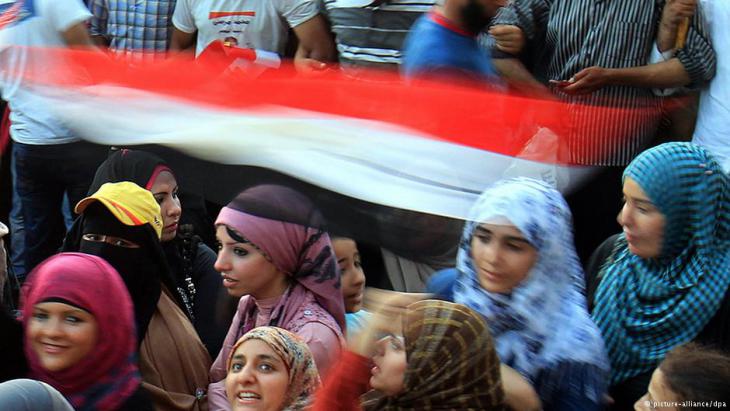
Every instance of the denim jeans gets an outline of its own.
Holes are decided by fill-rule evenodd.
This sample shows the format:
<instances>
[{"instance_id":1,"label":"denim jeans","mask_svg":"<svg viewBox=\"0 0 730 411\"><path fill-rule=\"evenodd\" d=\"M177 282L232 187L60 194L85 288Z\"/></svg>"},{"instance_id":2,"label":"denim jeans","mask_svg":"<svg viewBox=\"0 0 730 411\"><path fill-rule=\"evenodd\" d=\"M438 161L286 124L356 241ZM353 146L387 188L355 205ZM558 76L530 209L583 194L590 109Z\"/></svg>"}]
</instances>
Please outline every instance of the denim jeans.
<instances>
[{"instance_id":1,"label":"denim jeans","mask_svg":"<svg viewBox=\"0 0 730 411\"><path fill-rule=\"evenodd\" d=\"M27 273L43 260L56 253L62 243L66 230L62 209L64 194L68 196L69 205L73 206L85 196L98 166L105 157L107 148L83 142L54 145L28 145L14 142L12 152L16 175L16 191L21 203L25 237L25 269Z\"/></svg>"}]
</instances>

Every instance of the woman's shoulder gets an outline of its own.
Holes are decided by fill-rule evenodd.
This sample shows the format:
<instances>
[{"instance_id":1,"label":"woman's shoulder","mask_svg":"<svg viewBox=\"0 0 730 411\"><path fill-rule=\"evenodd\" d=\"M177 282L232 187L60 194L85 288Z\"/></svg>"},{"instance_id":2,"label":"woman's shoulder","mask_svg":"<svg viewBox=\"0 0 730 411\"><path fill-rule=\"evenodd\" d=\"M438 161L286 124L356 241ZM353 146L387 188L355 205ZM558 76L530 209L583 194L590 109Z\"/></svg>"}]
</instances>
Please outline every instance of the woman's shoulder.
<instances>
[{"instance_id":1,"label":"woman's shoulder","mask_svg":"<svg viewBox=\"0 0 730 411\"><path fill-rule=\"evenodd\" d=\"M459 272L457 268L447 268L435 272L430 278L427 285L427 292L433 294L437 298L449 301L453 301L453 291Z\"/></svg>"},{"instance_id":2,"label":"woman's shoulder","mask_svg":"<svg viewBox=\"0 0 730 411\"><path fill-rule=\"evenodd\" d=\"M595 293L602 279L601 274L602 269L606 265L616 249L616 244L620 237L620 233L608 237L592 254L585 266L586 294L587 302L588 300L589 311L592 311L593 302Z\"/></svg>"},{"instance_id":3,"label":"woman's shoulder","mask_svg":"<svg viewBox=\"0 0 730 411\"><path fill-rule=\"evenodd\" d=\"M586 411L603 409L604 397L608 390L610 371L592 363L574 360L562 360L545 368L535 378L534 384L546 410L577 410Z\"/></svg>"}]
</instances>

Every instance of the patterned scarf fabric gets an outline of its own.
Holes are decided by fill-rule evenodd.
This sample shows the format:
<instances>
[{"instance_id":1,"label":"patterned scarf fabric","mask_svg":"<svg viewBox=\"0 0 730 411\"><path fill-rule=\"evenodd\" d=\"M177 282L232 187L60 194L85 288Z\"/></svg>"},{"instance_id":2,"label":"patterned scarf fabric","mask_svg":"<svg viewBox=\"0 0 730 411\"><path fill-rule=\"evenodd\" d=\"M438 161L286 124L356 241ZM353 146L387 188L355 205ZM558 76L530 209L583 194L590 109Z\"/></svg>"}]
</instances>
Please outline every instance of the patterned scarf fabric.
<instances>
[{"instance_id":1,"label":"patterned scarf fabric","mask_svg":"<svg viewBox=\"0 0 730 411\"><path fill-rule=\"evenodd\" d=\"M341 330L345 330L344 304L340 288L340 282L337 261L328 235L324 230L324 219L313 203L301 193L283 186L273 185L259 185L243 191L225 207L221 210L215 222L216 226L223 224L234 230L259 251L277 268L313 294L320 305L331 314ZM285 302L285 315L293 315L298 309L298 301ZM285 320L276 325L287 328Z\"/></svg>"},{"instance_id":2,"label":"patterned scarf fabric","mask_svg":"<svg viewBox=\"0 0 730 411\"><path fill-rule=\"evenodd\" d=\"M506 410L500 374L500 363L494 348L494 342L484 321L478 314L464 306L443 301L427 300L409 305L403 321L403 330L407 360L403 393L396 396L368 395L363 404L364 410L478 410L499 411Z\"/></svg>"},{"instance_id":3,"label":"patterned scarf fabric","mask_svg":"<svg viewBox=\"0 0 730 411\"><path fill-rule=\"evenodd\" d=\"M500 360L515 369L534 383L541 370L549 369L564 361L594 365L608 372L608 362L600 333L587 312L584 290L584 275L574 248L570 210L559 192L542 182L525 177L501 181L484 191L473 207L464 229L457 258L458 276L454 291L454 301L470 307L484 316L495 339ZM480 224L494 219L507 220L517 228L531 245L537 249L538 257L527 278L508 294L492 293L482 288L472 260L471 241L475 228Z\"/></svg>"},{"instance_id":4,"label":"patterned scarf fabric","mask_svg":"<svg viewBox=\"0 0 730 411\"><path fill-rule=\"evenodd\" d=\"M623 234L618 240L612 258L601 269L602 280L596 294L593 316L604 336L613 369L612 384L617 384L627 379L655 368L669 350L696 337L715 314L722 302L730 281L730 187L727 176L705 149L690 143L667 143L646 151L636 158L625 170L624 175L637 183L665 217L664 239L660 257L653 259L643 259L631 253Z\"/></svg>"},{"instance_id":5,"label":"patterned scarf fabric","mask_svg":"<svg viewBox=\"0 0 730 411\"><path fill-rule=\"evenodd\" d=\"M100 257L79 253L61 253L46 260L35 269L23 287L22 300L23 325L25 330L32 319L35 304L50 300L66 302L93 314L98 326L98 340L92 351L77 363L66 369L52 372L43 368L38 357L27 338L25 351L30 365L32 377L49 384L61 392L77 410L89 411L115 410L139 388L140 377L136 362L136 338L132 302L123 281L114 269Z\"/></svg>"},{"instance_id":6,"label":"patterned scarf fabric","mask_svg":"<svg viewBox=\"0 0 730 411\"><path fill-rule=\"evenodd\" d=\"M254 339L260 340L267 344L279 357L283 361L287 368L289 376L288 396L283 404L283 411L293 411L307 409L311 404L313 394L320 385L320 378L311 353L306 345L300 338L288 331L277 327L264 326L253 329L240 338L233 348L227 362L227 369L230 370L232 359L238 347L246 341Z\"/></svg>"}]
</instances>

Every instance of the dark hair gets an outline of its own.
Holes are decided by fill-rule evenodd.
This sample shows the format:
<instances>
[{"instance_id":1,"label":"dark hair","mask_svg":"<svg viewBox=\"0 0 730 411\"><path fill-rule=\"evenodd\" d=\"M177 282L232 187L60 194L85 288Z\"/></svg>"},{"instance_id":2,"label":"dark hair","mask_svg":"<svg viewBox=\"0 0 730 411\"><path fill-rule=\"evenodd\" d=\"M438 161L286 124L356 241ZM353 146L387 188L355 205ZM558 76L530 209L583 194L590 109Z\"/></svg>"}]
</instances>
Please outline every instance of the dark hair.
<instances>
[{"instance_id":1,"label":"dark hair","mask_svg":"<svg viewBox=\"0 0 730 411\"><path fill-rule=\"evenodd\" d=\"M659 367L669 388L678 395L678 402L691 402L686 407L678 407L682 411L706 410L708 407L693 406L692 402L709 402L716 401L730 406L730 356L722 352L713 350L694 343L689 343L674 348L666 356Z\"/></svg>"}]
</instances>

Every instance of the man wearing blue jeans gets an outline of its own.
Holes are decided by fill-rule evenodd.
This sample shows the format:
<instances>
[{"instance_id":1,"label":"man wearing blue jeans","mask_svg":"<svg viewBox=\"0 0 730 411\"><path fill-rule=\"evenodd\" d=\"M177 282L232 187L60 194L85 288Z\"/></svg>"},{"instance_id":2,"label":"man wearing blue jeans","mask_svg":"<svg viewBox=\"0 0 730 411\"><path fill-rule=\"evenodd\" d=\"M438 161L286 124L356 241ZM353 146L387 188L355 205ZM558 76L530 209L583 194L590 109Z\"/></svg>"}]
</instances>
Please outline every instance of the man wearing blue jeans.
<instances>
[{"instance_id":1,"label":"man wearing blue jeans","mask_svg":"<svg viewBox=\"0 0 730 411\"><path fill-rule=\"evenodd\" d=\"M8 103L11 110L11 125L10 132L13 143L12 157L15 187L20 202L25 233L25 272L29 272L40 262L57 251L66 232L61 210L64 195L67 194L72 205L85 196L98 164L102 162L106 149L82 142L55 117L49 105L25 80L25 76L40 78L55 67L46 55L30 52L29 48L74 46L94 48L85 25L90 15L81 0L25 0L0 4L0 13L13 7L21 9L3 29L3 43L8 46L0 56L0 81L3 97Z\"/></svg>"}]
</instances>

